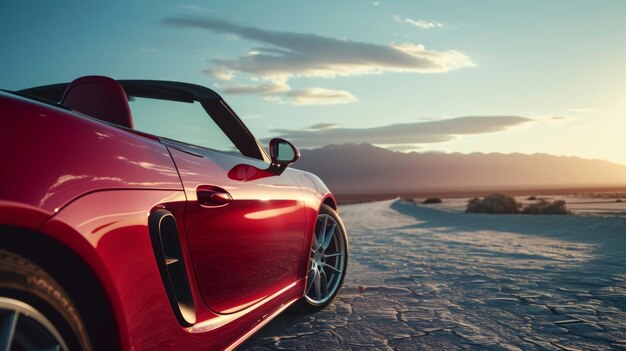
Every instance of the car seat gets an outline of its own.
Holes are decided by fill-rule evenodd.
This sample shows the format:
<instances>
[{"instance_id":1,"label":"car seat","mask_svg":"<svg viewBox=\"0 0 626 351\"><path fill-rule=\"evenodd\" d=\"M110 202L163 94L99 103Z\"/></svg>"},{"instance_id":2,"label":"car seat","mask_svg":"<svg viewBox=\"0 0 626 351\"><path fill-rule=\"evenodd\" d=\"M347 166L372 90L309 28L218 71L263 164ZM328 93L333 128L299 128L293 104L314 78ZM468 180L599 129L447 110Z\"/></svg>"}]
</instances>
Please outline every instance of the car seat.
<instances>
[{"instance_id":1,"label":"car seat","mask_svg":"<svg viewBox=\"0 0 626 351\"><path fill-rule=\"evenodd\" d=\"M129 128L133 128L133 122L127 96L122 86L115 80L111 78L103 76L85 76L72 81L67 87L61 100L61 105L95 118Z\"/></svg>"}]
</instances>

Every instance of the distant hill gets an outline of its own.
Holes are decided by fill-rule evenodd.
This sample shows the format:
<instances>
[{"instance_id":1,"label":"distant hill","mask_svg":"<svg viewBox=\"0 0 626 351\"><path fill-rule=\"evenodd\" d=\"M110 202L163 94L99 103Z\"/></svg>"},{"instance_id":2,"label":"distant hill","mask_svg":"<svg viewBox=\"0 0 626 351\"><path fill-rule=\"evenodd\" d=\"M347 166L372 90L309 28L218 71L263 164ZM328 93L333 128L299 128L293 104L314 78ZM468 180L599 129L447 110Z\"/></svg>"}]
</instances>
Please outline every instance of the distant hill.
<instances>
[{"instance_id":1,"label":"distant hill","mask_svg":"<svg viewBox=\"0 0 626 351\"><path fill-rule=\"evenodd\" d=\"M315 173L323 179L333 192L340 195L351 194L385 194L432 193L439 191L447 193L481 190L494 191L500 189L530 189L612 187L626 187L626 166L605 161L541 154L528 155L520 154L479 153L467 154L454 153L450 154L438 153L408 153L396 152L366 144L347 144L343 145L333 145L311 150L302 150L302 158L294 167Z\"/></svg>"}]
</instances>

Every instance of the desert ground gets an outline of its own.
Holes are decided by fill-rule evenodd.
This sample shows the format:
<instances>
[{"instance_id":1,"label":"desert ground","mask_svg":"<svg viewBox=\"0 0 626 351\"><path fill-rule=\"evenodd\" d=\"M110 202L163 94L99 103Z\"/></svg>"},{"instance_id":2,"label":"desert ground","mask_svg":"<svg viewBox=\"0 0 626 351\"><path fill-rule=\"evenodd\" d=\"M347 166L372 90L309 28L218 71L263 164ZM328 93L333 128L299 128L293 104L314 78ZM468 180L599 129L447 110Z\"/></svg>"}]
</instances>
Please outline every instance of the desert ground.
<instances>
[{"instance_id":1,"label":"desert ground","mask_svg":"<svg viewBox=\"0 0 626 351\"><path fill-rule=\"evenodd\" d=\"M464 214L456 205L431 207L393 200L341 206L339 210L351 237L349 271L342 290L333 304L322 312L304 316L289 312L278 317L238 349L245 350L463 350L626 350L626 219L619 211L561 216L500 215Z\"/></svg>"}]
</instances>

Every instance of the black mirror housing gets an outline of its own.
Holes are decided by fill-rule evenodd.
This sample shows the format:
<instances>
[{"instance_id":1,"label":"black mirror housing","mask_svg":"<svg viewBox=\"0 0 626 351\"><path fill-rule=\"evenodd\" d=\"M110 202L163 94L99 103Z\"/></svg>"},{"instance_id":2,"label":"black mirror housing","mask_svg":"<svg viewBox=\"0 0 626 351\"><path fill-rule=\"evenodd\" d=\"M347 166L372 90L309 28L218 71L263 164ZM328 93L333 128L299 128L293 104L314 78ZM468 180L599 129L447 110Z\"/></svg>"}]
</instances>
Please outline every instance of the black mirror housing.
<instances>
[{"instance_id":1,"label":"black mirror housing","mask_svg":"<svg viewBox=\"0 0 626 351\"><path fill-rule=\"evenodd\" d=\"M270 170L277 174L281 174L289 165L294 163L298 161L300 157L300 153L296 146L295 146L288 141L284 139L280 138L274 138L270 141L269 146L271 162Z\"/></svg>"}]
</instances>

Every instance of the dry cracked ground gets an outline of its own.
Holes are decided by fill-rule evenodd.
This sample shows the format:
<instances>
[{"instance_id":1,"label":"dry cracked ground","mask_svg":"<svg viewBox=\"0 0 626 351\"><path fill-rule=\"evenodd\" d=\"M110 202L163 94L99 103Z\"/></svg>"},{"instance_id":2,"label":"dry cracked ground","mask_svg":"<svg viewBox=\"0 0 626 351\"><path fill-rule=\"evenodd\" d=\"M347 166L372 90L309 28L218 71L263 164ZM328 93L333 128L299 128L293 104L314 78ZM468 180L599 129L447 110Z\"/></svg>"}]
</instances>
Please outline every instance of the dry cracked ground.
<instances>
[{"instance_id":1,"label":"dry cracked ground","mask_svg":"<svg viewBox=\"0 0 626 351\"><path fill-rule=\"evenodd\" d=\"M238 349L243 350L511 350L626 350L626 217L558 216L507 216L466 214L393 201L342 206L340 211L350 235L350 264L344 286L334 303L324 311L304 316L289 312L281 315Z\"/></svg>"}]
</instances>

